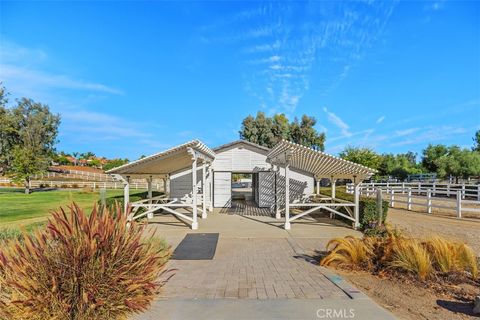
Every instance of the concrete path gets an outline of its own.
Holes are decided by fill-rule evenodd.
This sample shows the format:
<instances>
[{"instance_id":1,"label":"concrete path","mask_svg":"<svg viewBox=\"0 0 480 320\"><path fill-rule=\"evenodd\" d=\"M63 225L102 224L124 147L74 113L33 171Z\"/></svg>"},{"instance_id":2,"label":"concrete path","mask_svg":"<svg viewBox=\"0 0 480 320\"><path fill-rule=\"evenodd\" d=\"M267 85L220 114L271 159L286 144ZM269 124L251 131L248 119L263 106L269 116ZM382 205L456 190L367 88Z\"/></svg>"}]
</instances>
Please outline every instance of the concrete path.
<instances>
[{"instance_id":1,"label":"concrete path","mask_svg":"<svg viewBox=\"0 0 480 320\"><path fill-rule=\"evenodd\" d=\"M174 249L187 233L200 233L219 232L220 236L215 257L211 260L171 260L168 264L169 268L177 269L176 275L165 285L159 298L148 311L134 319L309 319L352 319L352 311L356 319L388 319L393 318L366 296L329 270L320 267L314 258L331 238L349 235L362 236L341 222L324 217L307 217L296 222L288 232L283 229L283 222L267 215L240 215L216 211L205 220L199 220L199 229L194 231L171 215L157 216L149 222L149 228L156 228L158 236L164 237Z\"/></svg>"}]
</instances>

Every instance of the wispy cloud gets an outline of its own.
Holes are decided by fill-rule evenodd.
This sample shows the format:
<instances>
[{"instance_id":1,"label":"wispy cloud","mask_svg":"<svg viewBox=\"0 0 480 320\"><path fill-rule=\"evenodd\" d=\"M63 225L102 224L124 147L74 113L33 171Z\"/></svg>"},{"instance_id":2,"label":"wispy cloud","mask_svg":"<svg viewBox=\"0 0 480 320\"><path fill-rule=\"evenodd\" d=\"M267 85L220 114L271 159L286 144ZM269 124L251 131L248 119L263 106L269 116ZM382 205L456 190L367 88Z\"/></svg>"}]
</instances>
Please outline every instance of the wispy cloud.
<instances>
[{"instance_id":1,"label":"wispy cloud","mask_svg":"<svg viewBox=\"0 0 480 320\"><path fill-rule=\"evenodd\" d=\"M376 124L380 124L381 123L385 120L386 116L382 116L380 117L376 120Z\"/></svg>"},{"instance_id":2,"label":"wispy cloud","mask_svg":"<svg viewBox=\"0 0 480 320\"><path fill-rule=\"evenodd\" d=\"M316 81L316 85L324 94L334 88L354 70L355 62L362 58L370 44L380 36L397 2L335 2L331 3L321 2L276 2L257 4L253 2L253 8L223 18L202 29L201 39L209 44L234 45L240 48L240 61L248 93L258 99L259 106L266 110L276 110L280 112L293 113L310 87L316 68L324 70Z\"/></svg>"},{"instance_id":3,"label":"wispy cloud","mask_svg":"<svg viewBox=\"0 0 480 320\"><path fill-rule=\"evenodd\" d=\"M327 115L328 121L330 122L339 128L341 132L343 137L350 137L353 135L352 134L349 129L349 125L348 125L338 116L335 113L331 112L325 107L323 110Z\"/></svg>"},{"instance_id":4,"label":"wispy cloud","mask_svg":"<svg viewBox=\"0 0 480 320\"><path fill-rule=\"evenodd\" d=\"M410 135L420 130L420 128L410 128L406 129L400 130L395 131L395 136L397 137L401 137L405 136Z\"/></svg>"},{"instance_id":5,"label":"wispy cloud","mask_svg":"<svg viewBox=\"0 0 480 320\"><path fill-rule=\"evenodd\" d=\"M15 43L8 41L2 39L0 54L0 77L9 90L17 93L32 96L28 93L33 92L37 93L60 88L74 90L80 90L92 92L98 92L110 94L124 94L121 90L99 83L76 78L70 75L48 71L48 66L49 56L45 50L41 49L23 47Z\"/></svg>"},{"instance_id":6,"label":"wispy cloud","mask_svg":"<svg viewBox=\"0 0 480 320\"><path fill-rule=\"evenodd\" d=\"M27 68L10 65L0 64L0 76L7 84L12 85L19 84L24 87L41 88L62 88L76 90L93 91L114 94L123 94L123 91L110 87L103 84L74 79L66 75L56 74L52 74Z\"/></svg>"}]
</instances>

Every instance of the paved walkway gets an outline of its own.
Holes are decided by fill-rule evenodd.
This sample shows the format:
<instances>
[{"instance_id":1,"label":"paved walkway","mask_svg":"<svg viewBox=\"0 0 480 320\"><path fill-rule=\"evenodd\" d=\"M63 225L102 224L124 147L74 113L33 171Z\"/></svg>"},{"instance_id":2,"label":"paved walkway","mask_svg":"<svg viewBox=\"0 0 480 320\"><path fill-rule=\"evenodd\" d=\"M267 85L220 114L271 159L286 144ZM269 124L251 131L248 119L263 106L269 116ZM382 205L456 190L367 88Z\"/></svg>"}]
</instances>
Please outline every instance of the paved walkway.
<instances>
[{"instance_id":1,"label":"paved walkway","mask_svg":"<svg viewBox=\"0 0 480 320\"><path fill-rule=\"evenodd\" d=\"M165 237L174 249L187 233L220 233L216 254L213 260L171 260L167 266L178 270L163 289L158 301L155 302L151 310L137 319L205 318L209 309L208 318L221 319L227 318L240 319L251 319L255 314L257 318L279 318L271 308L277 308L275 301L288 301L290 313L284 310L285 319L292 318L292 310L297 310L298 318L304 318L305 312L300 306L308 301L308 315L317 306L325 306L348 307L351 301L360 299L364 302L357 302L359 310L368 311L382 315L389 315L366 297L330 271L321 267L312 258L333 237L342 237L346 235L362 235L337 220L331 220L327 216L307 217L298 220L287 233L283 228L283 222L263 213L259 215L257 210L246 208L253 214L226 214L217 210L206 219L199 221L199 229L195 231L190 230L187 225L171 215L156 216L149 223L149 228L156 228L158 236ZM227 301L237 301L250 309L239 311ZM315 319L315 313L308 317ZM229 312L239 312L232 316ZM164 313L165 308L170 311Z\"/></svg>"}]
</instances>

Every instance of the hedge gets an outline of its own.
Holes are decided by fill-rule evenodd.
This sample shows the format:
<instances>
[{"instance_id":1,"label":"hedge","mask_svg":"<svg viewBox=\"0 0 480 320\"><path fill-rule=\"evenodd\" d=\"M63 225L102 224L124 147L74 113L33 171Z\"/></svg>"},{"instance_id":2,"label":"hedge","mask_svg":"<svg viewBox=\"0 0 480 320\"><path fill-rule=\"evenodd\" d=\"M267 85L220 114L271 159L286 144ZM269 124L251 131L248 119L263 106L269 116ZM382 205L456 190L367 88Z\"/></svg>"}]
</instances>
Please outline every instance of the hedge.
<instances>
[{"instance_id":1,"label":"hedge","mask_svg":"<svg viewBox=\"0 0 480 320\"><path fill-rule=\"evenodd\" d=\"M372 222L378 221L377 213L377 209L376 198L372 198L366 197L361 196L359 200L359 211L361 228L364 229L368 227ZM345 192L345 191L336 189L336 198L352 202L354 201L354 195ZM389 202L385 200L382 200L383 215L382 216L382 224L386 221L389 206ZM321 189L321 193L325 195L331 196L330 191L322 190ZM330 188L327 189L330 190Z\"/></svg>"}]
</instances>

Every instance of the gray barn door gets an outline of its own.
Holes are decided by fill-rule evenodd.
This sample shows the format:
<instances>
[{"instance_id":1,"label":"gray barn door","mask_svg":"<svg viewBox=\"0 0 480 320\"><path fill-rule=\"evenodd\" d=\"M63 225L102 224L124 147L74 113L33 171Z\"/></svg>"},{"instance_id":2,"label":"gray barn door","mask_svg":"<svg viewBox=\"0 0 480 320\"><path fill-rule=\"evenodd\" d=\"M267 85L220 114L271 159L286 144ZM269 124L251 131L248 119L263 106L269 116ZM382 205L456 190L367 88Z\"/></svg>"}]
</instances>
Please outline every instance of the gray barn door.
<instances>
[{"instance_id":1,"label":"gray barn door","mask_svg":"<svg viewBox=\"0 0 480 320\"><path fill-rule=\"evenodd\" d=\"M231 188L231 172L214 172L214 184L213 182L214 188L214 207L221 208L227 207L231 207L231 197L232 193Z\"/></svg>"}]
</instances>

